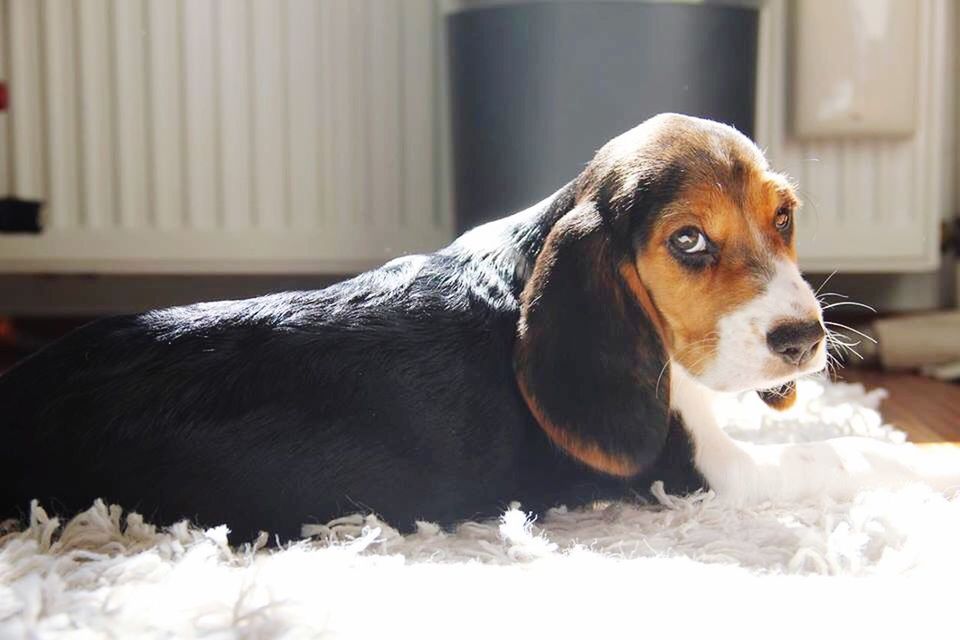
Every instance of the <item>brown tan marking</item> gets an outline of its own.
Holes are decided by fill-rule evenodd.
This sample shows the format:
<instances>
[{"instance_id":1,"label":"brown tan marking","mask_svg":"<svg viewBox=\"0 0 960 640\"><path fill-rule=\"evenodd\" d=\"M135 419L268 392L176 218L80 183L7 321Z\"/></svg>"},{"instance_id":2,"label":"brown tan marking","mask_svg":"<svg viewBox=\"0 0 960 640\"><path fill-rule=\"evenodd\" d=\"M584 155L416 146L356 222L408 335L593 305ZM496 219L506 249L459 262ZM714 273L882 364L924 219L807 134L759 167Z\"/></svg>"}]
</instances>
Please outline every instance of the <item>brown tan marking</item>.
<instances>
[{"instance_id":1,"label":"brown tan marking","mask_svg":"<svg viewBox=\"0 0 960 640\"><path fill-rule=\"evenodd\" d=\"M649 292L642 282L636 265L625 262L620 265L619 271L629 290L653 324L661 341L665 345L669 344L668 329L665 325L663 319L650 296Z\"/></svg>"},{"instance_id":2,"label":"brown tan marking","mask_svg":"<svg viewBox=\"0 0 960 640\"><path fill-rule=\"evenodd\" d=\"M776 410L783 411L793 406L797 398L797 390L795 382L790 382L776 389L758 391L758 395L767 405Z\"/></svg>"},{"instance_id":3,"label":"brown tan marking","mask_svg":"<svg viewBox=\"0 0 960 640\"><path fill-rule=\"evenodd\" d=\"M611 251L600 216L593 207L575 208L553 226L546 244L535 264L534 272L521 294L524 310L519 323L515 357L518 387L531 413L551 441L573 458L595 470L618 477L633 477L642 470L642 466L630 457L605 450L595 442L581 436L563 422L563 417L549 418L528 383L526 370L536 348L536 344L545 332L556 331L555 323L531 323L529 314L532 302L548 298L547 288L553 280L551 275L558 261L563 259L559 253L561 246L573 240L577 242L576 251L592 258L587 263L589 273L582 273L583 280L569 283L570 287L589 287L605 292L602 299L590 300L590 303L622 306L626 295L632 295L633 285L628 283L631 293L626 293L617 281L614 273L602 267L610 257ZM661 331L660 320L647 295L647 302L644 309L648 314L657 331ZM634 284L643 290L635 269L628 259L622 266L627 273L633 271ZM591 335L578 335L577 339L591 339Z\"/></svg>"},{"instance_id":4,"label":"brown tan marking","mask_svg":"<svg viewBox=\"0 0 960 640\"><path fill-rule=\"evenodd\" d=\"M587 442L574 436L568 431L548 420L528 390L522 377L518 377L519 388L528 407L541 427L552 442L568 454L577 460L596 470L619 477L631 477L637 474L641 469L638 465L626 457L605 452L594 443Z\"/></svg>"},{"instance_id":5,"label":"brown tan marking","mask_svg":"<svg viewBox=\"0 0 960 640\"><path fill-rule=\"evenodd\" d=\"M665 333L673 358L694 374L702 373L716 352L717 324L722 316L762 294L764 285L764 273L776 256L796 261L795 243L786 243L774 226L774 218L782 207L796 208L796 199L785 179L760 167L749 166L740 161L738 170L724 180L700 180L688 185L673 203L667 206L637 260L637 269L665 325ZM716 265L693 271L679 263L668 248L669 236L688 225L700 228L721 250ZM736 178L746 184L730 184Z\"/></svg>"}]
</instances>

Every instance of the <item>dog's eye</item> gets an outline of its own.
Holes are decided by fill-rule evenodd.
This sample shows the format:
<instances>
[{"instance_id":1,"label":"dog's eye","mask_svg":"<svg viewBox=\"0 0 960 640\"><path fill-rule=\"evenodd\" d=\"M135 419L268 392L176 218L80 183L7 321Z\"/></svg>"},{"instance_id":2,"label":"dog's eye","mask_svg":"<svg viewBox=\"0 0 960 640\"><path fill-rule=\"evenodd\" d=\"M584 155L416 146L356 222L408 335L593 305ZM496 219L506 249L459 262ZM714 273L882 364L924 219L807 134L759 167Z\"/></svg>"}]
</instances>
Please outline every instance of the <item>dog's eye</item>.
<instances>
[{"instance_id":1,"label":"dog's eye","mask_svg":"<svg viewBox=\"0 0 960 640\"><path fill-rule=\"evenodd\" d=\"M676 232L672 235L670 240L673 246L680 251L687 254L693 254L702 253L707 250L707 238L701 231L694 227L686 227Z\"/></svg>"},{"instance_id":2,"label":"dog's eye","mask_svg":"<svg viewBox=\"0 0 960 640\"><path fill-rule=\"evenodd\" d=\"M784 209L780 209L777 213L774 220L775 227L780 231L786 231L791 226L792 220L792 213L788 210Z\"/></svg>"}]
</instances>

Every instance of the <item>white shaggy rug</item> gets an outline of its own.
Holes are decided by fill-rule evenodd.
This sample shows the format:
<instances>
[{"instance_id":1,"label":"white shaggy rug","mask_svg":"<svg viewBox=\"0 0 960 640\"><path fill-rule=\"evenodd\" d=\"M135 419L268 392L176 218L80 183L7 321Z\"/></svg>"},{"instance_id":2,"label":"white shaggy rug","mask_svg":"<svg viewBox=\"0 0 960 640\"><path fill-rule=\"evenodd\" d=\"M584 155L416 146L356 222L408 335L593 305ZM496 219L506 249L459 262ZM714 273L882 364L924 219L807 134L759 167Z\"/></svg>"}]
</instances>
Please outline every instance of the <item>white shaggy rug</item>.
<instances>
[{"instance_id":1,"label":"white shaggy rug","mask_svg":"<svg viewBox=\"0 0 960 640\"><path fill-rule=\"evenodd\" d=\"M231 547L224 527L198 531L185 522L160 532L136 515L99 503L64 526L35 506L27 529L0 537L0 638L315 638L648 637L653 635L727 637L959 637L960 625L954 613L960 572L960 499L948 499L921 486L897 491L868 491L847 502L819 501L745 509L724 507L709 493L679 499L655 489L659 505L609 504L582 511L554 510L534 523L517 505L496 521L466 524L449 533L425 522L414 535L403 536L375 518L357 516L305 529L310 538L280 550L260 548L265 540ZM801 384L799 406L784 414L773 414L752 394L726 407L735 437L757 441L800 441L855 434L902 442L903 434L883 424L876 410L883 392L865 393L861 386L808 381Z\"/></svg>"}]
</instances>

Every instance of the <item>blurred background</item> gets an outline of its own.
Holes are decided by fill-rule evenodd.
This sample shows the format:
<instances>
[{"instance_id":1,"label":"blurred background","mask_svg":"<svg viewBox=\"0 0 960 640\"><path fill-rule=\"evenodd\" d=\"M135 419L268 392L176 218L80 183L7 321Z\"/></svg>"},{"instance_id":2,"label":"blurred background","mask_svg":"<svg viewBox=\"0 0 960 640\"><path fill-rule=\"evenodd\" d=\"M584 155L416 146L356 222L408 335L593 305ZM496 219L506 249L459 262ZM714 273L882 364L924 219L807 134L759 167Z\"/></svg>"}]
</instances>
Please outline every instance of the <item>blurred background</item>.
<instances>
[{"instance_id":1,"label":"blurred background","mask_svg":"<svg viewBox=\"0 0 960 640\"><path fill-rule=\"evenodd\" d=\"M605 141L657 112L675 111L727 121L756 139L776 167L797 180L805 205L798 224L801 265L816 285L833 274L826 288L877 308L879 316L846 306L850 322L907 321L886 327L894 354L875 354L867 341L861 346L894 367L944 366L960 360L956 265L958 194L958 5L952 0L587 1L576 0L0 0L0 352L8 363L90 317L195 301L322 286L406 253L435 250L476 223L509 214L544 197L573 177Z\"/></svg>"}]
</instances>

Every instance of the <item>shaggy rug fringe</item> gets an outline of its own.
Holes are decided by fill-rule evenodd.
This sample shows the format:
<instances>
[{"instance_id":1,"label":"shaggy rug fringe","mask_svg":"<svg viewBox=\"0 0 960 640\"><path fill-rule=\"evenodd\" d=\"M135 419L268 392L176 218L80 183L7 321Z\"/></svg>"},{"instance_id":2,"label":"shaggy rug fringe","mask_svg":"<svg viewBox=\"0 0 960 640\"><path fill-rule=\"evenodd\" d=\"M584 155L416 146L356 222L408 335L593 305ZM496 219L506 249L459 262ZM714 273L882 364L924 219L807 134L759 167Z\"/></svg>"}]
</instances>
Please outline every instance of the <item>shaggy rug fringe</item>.
<instances>
[{"instance_id":1,"label":"shaggy rug fringe","mask_svg":"<svg viewBox=\"0 0 960 640\"><path fill-rule=\"evenodd\" d=\"M497 521L462 524L452 532L421 522L416 532L405 536L372 515L356 515L304 528L304 539L279 549L265 547L267 536L239 545L229 545L226 526L203 530L182 522L162 530L101 500L64 524L34 502L27 524L19 530L9 522L0 537L0 638L341 637L571 637L718 634L736 633L742 637L840 637L957 637L952 618L960 559L960 500L917 486L894 491L868 491L847 502L824 500L733 509L720 503L710 491L686 497L669 496L655 484L656 504L614 503L576 511L555 508L536 521L515 504ZM852 385L805 382L797 409L780 416L768 412L750 396L726 406L731 433L753 441L795 441L854 434L902 442L903 434L883 424L875 408L883 395Z\"/></svg>"}]
</instances>

